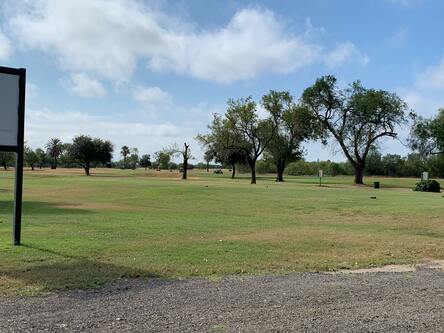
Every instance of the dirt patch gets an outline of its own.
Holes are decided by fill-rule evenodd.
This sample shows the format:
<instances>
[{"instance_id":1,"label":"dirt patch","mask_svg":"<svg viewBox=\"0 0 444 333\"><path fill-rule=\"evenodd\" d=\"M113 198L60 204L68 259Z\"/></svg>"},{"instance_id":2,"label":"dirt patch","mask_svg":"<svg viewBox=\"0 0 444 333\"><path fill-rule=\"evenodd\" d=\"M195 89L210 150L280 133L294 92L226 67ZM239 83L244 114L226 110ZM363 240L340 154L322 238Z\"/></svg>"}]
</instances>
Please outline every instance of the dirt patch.
<instances>
[{"instance_id":1,"label":"dirt patch","mask_svg":"<svg viewBox=\"0 0 444 333\"><path fill-rule=\"evenodd\" d=\"M69 204L64 203L56 206L60 208L70 209L74 209L95 210L100 210L119 211L138 212L147 210L143 207L137 207L133 206L123 205L108 203L98 203L94 202L94 203Z\"/></svg>"},{"instance_id":2,"label":"dirt patch","mask_svg":"<svg viewBox=\"0 0 444 333\"><path fill-rule=\"evenodd\" d=\"M415 272L419 268L424 269L428 269L444 271L444 260L431 260L424 263L419 264L415 265L387 265L379 267L374 267L362 269L358 269L346 270L347 269L331 272L326 272L329 274L355 274L378 273L400 273Z\"/></svg>"},{"instance_id":3,"label":"dirt patch","mask_svg":"<svg viewBox=\"0 0 444 333\"><path fill-rule=\"evenodd\" d=\"M386 265L386 266L361 269L347 270L340 270L333 272L328 272L328 274L354 274L377 273L395 273L412 272L416 271L416 267L413 265Z\"/></svg>"}]
</instances>

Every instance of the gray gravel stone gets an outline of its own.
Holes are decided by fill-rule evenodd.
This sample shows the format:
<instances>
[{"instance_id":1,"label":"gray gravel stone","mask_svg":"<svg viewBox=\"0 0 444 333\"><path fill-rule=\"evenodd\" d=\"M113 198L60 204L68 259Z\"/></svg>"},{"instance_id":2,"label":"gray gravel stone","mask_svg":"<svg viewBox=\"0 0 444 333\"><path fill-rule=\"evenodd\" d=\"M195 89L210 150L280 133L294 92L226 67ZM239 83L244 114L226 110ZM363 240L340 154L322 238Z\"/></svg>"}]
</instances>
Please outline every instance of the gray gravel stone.
<instances>
[{"instance_id":1,"label":"gray gravel stone","mask_svg":"<svg viewBox=\"0 0 444 333\"><path fill-rule=\"evenodd\" d=\"M290 331L301 332L444 332L444 273L438 270L420 269L411 273L376 273L352 275L333 275L318 273L299 273L281 276L248 276L230 277L217 281L193 279L170 281L154 279L148 280L126 280L115 283L98 290L82 290L52 294L47 296L0 298L0 332L286 332Z\"/></svg>"}]
</instances>

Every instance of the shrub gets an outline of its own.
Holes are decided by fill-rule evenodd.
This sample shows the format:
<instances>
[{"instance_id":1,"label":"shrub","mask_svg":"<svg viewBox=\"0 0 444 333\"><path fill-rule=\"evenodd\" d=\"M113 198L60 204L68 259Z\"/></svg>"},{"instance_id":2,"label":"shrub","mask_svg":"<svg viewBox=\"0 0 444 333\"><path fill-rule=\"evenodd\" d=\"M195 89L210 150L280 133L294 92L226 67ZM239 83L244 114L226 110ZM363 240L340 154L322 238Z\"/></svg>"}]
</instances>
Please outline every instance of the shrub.
<instances>
[{"instance_id":1,"label":"shrub","mask_svg":"<svg viewBox=\"0 0 444 333\"><path fill-rule=\"evenodd\" d=\"M416 184L415 188L413 189L414 191L429 192L440 192L441 189L440 184L440 183L435 180L424 180Z\"/></svg>"}]
</instances>

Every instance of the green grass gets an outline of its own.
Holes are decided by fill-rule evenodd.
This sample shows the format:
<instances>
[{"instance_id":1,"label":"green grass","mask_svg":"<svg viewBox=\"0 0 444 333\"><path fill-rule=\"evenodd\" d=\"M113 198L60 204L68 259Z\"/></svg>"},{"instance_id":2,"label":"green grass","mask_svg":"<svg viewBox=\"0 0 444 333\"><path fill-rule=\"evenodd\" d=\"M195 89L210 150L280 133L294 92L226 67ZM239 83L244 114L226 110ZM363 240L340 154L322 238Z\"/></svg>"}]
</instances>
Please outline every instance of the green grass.
<instances>
[{"instance_id":1,"label":"green grass","mask_svg":"<svg viewBox=\"0 0 444 333\"><path fill-rule=\"evenodd\" d=\"M411 263L430 258L444 259L444 199L441 194L421 193L410 191L416 179L379 178L383 188L379 190L353 186L351 177L328 177L321 188L316 177L287 177L286 183L275 183L272 175L259 177L257 185L249 185L248 174L232 181L227 174L222 176L193 171L189 181L179 181L177 173L116 170L93 170L93 177L84 177L79 170L25 172L25 180L23 230L23 247L11 247L11 225L13 172L0 172L0 295L33 294L68 288L90 288L124 277L151 277L174 278L197 276L216 278L229 274L255 274L326 270L398 263ZM375 179L367 178L369 184Z\"/></svg>"}]
</instances>

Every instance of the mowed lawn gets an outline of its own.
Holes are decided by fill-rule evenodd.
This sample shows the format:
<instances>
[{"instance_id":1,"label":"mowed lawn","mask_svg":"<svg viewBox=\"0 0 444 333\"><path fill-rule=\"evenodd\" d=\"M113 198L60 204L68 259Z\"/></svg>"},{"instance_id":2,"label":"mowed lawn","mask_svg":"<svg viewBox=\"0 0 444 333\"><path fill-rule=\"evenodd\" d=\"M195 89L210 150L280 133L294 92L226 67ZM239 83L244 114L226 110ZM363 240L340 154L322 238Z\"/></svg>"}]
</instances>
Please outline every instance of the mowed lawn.
<instances>
[{"instance_id":1,"label":"mowed lawn","mask_svg":"<svg viewBox=\"0 0 444 333\"><path fill-rule=\"evenodd\" d=\"M223 176L192 171L188 181L180 181L178 172L165 172L96 169L91 177L83 176L81 170L60 170L26 171L24 187L23 246L15 247L11 246L13 183L13 172L0 171L0 295L31 294L68 288L88 288L121 278L142 277L176 278L198 276L215 278L230 274L256 274L327 270L363 267L395 263L409 263L432 259L444 259L444 198L442 194L420 193L410 190L416 179L396 179L380 178L383 189L377 190L370 187L352 186L352 177L333 177L325 179L325 186L319 187L316 177L287 177L286 183L275 183L272 175L259 177L257 185L250 185L246 174L237 179L231 180L227 171ZM374 179L366 178L369 185Z\"/></svg>"}]
</instances>

